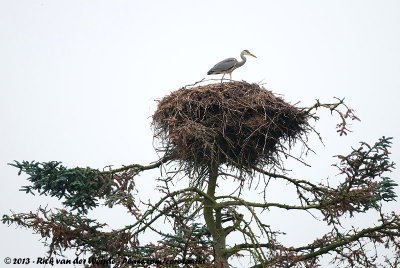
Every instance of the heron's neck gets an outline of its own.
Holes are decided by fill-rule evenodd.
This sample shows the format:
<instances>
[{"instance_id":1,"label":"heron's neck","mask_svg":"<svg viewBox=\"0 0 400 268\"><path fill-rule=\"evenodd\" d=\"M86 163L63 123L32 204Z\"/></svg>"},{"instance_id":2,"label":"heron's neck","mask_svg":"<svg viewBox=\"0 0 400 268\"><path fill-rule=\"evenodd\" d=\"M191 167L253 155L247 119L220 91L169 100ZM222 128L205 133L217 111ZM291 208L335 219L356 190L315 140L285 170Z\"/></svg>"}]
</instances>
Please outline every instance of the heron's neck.
<instances>
[{"instance_id":1,"label":"heron's neck","mask_svg":"<svg viewBox=\"0 0 400 268\"><path fill-rule=\"evenodd\" d=\"M243 61L238 62L236 66L239 67L243 65L246 61L246 59L244 55L243 54L242 52L240 55L240 56L242 60Z\"/></svg>"}]
</instances>

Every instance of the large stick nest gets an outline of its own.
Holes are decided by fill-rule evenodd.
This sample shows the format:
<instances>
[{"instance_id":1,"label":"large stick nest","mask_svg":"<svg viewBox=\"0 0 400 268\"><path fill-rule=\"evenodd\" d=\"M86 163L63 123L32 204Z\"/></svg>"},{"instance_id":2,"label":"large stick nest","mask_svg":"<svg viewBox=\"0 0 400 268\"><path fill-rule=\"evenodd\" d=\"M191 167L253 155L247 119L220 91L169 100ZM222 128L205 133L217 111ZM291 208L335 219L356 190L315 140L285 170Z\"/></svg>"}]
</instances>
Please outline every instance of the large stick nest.
<instances>
[{"instance_id":1,"label":"large stick nest","mask_svg":"<svg viewBox=\"0 0 400 268\"><path fill-rule=\"evenodd\" d=\"M227 82L194 87L189 89L182 88L165 97L159 102L158 107L153 117L153 124L155 131L155 137L161 140L161 150L174 154L174 158L185 162L188 167L195 168L206 168L212 163L225 164L249 171L253 167L277 162L278 152L287 151L294 142L310 129L307 121L309 117L305 111L290 104L277 97L271 92L261 87L257 84L250 84L246 82Z\"/></svg>"}]
</instances>

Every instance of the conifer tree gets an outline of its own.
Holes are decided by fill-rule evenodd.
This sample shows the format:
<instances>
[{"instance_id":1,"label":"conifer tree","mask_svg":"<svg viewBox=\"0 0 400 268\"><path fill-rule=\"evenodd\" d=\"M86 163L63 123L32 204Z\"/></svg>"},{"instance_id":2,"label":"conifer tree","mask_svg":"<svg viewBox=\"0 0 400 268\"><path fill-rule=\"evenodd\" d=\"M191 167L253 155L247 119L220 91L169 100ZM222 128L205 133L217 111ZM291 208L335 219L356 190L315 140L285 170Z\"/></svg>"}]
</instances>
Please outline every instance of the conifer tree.
<instances>
[{"instance_id":1,"label":"conifer tree","mask_svg":"<svg viewBox=\"0 0 400 268\"><path fill-rule=\"evenodd\" d=\"M158 143L157 149L162 155L161 159L149 165L131 164L116 169L102 170L86 167L68 168L60 162L15 161L12 165L28 176L29 185L24 186L22 190L29 194L39 193L62 199L65 209L38 208L36 212L3 215L2 223L29 228L42 236L47 243L49 255L60 254L66 249L72 249L78 254L89 254L98 260L108 260L117 267L144 266L154 265L158 267L228 267L233 258L249 253L252 259L246 259L251 267L317 267L323 257L330 255L334 264L355 267L374 267L383 263L377 256L380 246L392 249L394 257L400 253L400 217L397 213L384 214L381 207L387 202L396 201L395 182L389 176L395 165L389 158L392 138L384 137L372 144L362 142L347 153L336 156L337 162L333 163L342 179L338 185L312 183L304 174L293 175L284 168L285 159L292 158L307 165L305 157L290 155L290 148L295 144L303 145L306 151L313 151L307 139L309 135L320 135L310 123L318 120L317 109L327 109L339 117L338 134L345 135L349 132L349 122L358 119L341 98L331 103L322 103L317 100L314 105L304 108L291 105L259 85L242 82L227 82L181 88L161 100L153 117L154 138ZM279 226L271 226L263 216L272 208L301 211L319 216L332 230L310 243L297 247L279 242ZM120 229L104 232L105 223L87 217L87 212L101 205L112 207L121 204L132 217L132 223ZM159 181L160 200L155 203L144 203L136 196L141 191L135 183L137 175L161 167L165 169ZM276 203L264 194L270 179L280 180L296 190L297 204ZM380 219L376 224L367 228L342 229L341 222L344 216L355 217L370 210L379 211ZM148 232L157 233L161 239L149 244L142 244L139 236ZM219 195L223 183L237 184L237 189L230 195ZM256 189L260 194L257 202L247 200L243 192L247 189ZM188 177L187 187L176 190L173 185L180 177ZM226 239L235 232L243 238L233 243ZM363 249L371 244L377 251L371 254ZM158 222L164 222L171 230L159 229ZM396 265L398 259L388 259L386 265Z\"/></svg>"}]
</instances>

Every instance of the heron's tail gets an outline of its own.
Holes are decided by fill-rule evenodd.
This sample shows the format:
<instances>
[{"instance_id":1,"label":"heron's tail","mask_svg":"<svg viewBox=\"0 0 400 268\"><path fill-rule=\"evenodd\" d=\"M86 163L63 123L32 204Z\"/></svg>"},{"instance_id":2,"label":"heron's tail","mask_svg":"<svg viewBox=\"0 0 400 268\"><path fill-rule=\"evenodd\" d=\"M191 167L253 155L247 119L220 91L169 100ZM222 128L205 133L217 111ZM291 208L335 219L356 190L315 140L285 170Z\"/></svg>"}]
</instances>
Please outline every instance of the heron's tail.
<instances>
[{"instance_id":1,"label":"heron's tail","mask_svg":"<svg viewBox=\"0 0 400 268\"><path fill-rule=\"evenodd\" d=\"M211 70L210 69L207 73L207 75L209 75L213 74L213 71Z\"/></svg>"}]
</instances>

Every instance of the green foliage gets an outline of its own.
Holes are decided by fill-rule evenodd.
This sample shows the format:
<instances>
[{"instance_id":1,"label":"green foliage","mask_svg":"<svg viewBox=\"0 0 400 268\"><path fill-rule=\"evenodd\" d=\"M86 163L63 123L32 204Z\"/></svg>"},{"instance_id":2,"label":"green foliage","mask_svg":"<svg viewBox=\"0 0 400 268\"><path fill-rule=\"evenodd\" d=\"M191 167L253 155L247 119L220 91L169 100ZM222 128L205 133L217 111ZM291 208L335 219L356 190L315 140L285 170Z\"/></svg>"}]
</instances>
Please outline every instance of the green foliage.
<instances>
[{"instance_id":1,"label":"green foliage","mask_svg":"<svg viewBox=\"0 0 400 268\"><path fill-rule=\"evenodd\" d=\"M176 234L163 234L164 237L162 241L165 241L166 245L174 247L180 251L184 251L188 246L188 244L196 242L196 244L200 244L208 247L214 242L210 238L211 235L206 225L202 225L199 223L193 223L191 227L180 227L175 230Z\"/></svg>"},{"instance_id":2,"label":"green foliage","mask_svg":"<svg viewBox=\"0 0 400 268\"><path fill-rule=\"evenodd\" d=\"M392 144L392 137L382 137L372 146L364 142L360 142L361 146L357 149L353 149L351 153L345 156L341 155L336 156L340 159L340 163L335 165L346 178L344 182L340 184L336 190L329 192L330 197L325 197L329 202L334 199L334 209L329 208L329 212L330 216L338 217L348 211L351 217L356 212L365 212L371 208L379 210L382 201L395 201L397 196L394 187L398 185L390 178L383 175L394 170L395 163L390 161L389 154L389 150ZM335 221L330 217L332 222Z\"/></svg>"},{"instance_id":3,"label":"green foliage","mask_svg":"<svg viewBox=\"0 0 400 268\"><path fill-rule=\"evenodd\" d=\"M375 191L379 193L382 200L387 201L395 201L397 196L397 195L394 190L394 187L399 185L393 181L391 178L386 177L382 177L382 179L379 183L379 186Z\"/></svg>"},{"instance_id":4,"label":"green foliage","mask_svg":"<svg viewBox=\"0 0 400 268\"><path fill-rule=\"evenodd\" d=\"M32 194L36 191L42 195L49 195L60 199L64 198L63 204L66 206L85 214L91 209L98 206L98 198L105 196L111 192L111 180L109 179L98 170L89 168L67 168L57 161L45 162L40 163L35 161L30 162L26 161L16 162L9 165L19 168L19 176L22 172L30 176L26 179L33 184L24 186L20 190Z\"/></svg>"},{"instance_id":5,"label":"green foliage","mask_svg":"<svg viewBox=\"0 0 400 268\"><path fill-rule=\"evenodd\" d=\"M190 226L178 224L174 229L174 234L162 234L163 237L153 249L155 254L162 254L163 256L167 256L172 259L191 260L189 259L202 260L207 264L211 264L211 257L213 254L213 249L214 243L211 239L211 235L206 225L194 222ZM205 265L204 267L209 267Z\"/></svg>"},{"instance_id":6,"label":"green foliage","mask_svg":"<svg viewBox=\"0 0 400 268\"><path fill-rule=\"evenodd\" d=\"M366 211L369 207L380 208L379 201L394 201L397 196L393 188L398 185L391 178L382 176L384 173L393 171L395 163L390 161L389 154L389 150L391 147L392 141L391 143L392 137L386 137L382 136L373 146L361 141L361 146L346 157L347 164L349 168L353 173L353 177L354 185L359 188L364 186L365 188L370 186L375 179L377 183L373 190L376 194L375 196L365 200L365 209Z\"/></svg>"}]
</instances>

